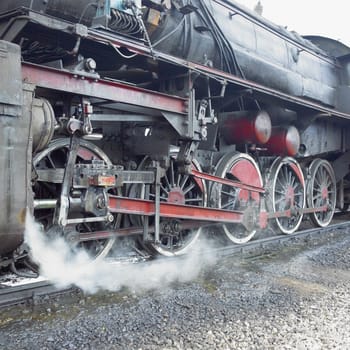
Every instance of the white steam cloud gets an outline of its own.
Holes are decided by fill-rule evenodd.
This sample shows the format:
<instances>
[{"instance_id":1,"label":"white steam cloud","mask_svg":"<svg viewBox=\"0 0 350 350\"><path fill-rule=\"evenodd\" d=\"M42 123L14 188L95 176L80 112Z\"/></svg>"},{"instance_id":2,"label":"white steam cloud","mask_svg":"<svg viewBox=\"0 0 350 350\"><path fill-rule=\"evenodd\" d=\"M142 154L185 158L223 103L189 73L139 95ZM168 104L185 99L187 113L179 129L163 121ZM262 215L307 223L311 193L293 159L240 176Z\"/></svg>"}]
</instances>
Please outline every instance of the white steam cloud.
<instances>
[{"instance_id":1,"label":"white steam cloud","mask_svg":"<svg viewBox=\"0 0 350 350\"><path fill-rule=\"evenodd\" d=\"M94 260L83 250L73 251L63 238L48 239L42 231L39 225L35 223L31 215L27 215L25 235L25 240L31 251L32 258L40 266L40 274L58 287L66 287L74 285L89 293L94 293L100 290L117 291L124 287L129 288L135 292L164 287L174 282L187 282L196 278L202 269L214 264L216 260L213 254L203 253L208 250L208 244L201 241L201 249L197 249L186 258L176 259L164 259L138 264L112 264L105 260L100 259Z\"/></svg>"}]
</instances>

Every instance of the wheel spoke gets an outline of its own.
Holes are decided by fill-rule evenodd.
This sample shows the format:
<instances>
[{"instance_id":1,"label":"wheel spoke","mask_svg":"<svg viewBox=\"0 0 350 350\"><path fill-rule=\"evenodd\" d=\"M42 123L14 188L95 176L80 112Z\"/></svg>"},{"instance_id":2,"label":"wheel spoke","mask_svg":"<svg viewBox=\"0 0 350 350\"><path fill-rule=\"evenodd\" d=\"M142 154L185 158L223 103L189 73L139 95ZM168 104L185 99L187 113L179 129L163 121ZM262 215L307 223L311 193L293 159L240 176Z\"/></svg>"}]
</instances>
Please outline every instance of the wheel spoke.
<instances>
[{"instance_id":1,"label":"wheel spoke","mask_svg":"<svg viewBox=\"0 0 350 350\"><path fill-rule=\"evenodd\" d=\"M195 188L196 185L194 183L190 183L192 184L190 185L185 189L184 188L183 192L185 195L191 191L191 190Z\"/></svg>"},{"instance_id":2,"label":"wheel spoke","mask_svg":"<svg viewBox=\"0 0 350 350\"><path fill-rule=\"evenodd\" d=\"M200 203L204 200L201 198L193 198L189 199L185 199L185 203L187 204L192 203Z\"/></svg>"},{"instance_id":3,"label":"wheel spoke","mask_svg":"<svg viewBox=\"0 0 350 350\"><path fill-rule=\"evenodd\" d=\"M160 187L163 192L168 196L169 195L169 191L161 184L160 183Z\"/></svg>"},{"instance_id":4,"label":"wheel spoke","mask_svg":"<svg viewBox=\"0 0 350 350\"><path fill-rule=\"evenodd\" d=\"M275 192L277 194L279 194L285 196L285 190L281 189L281 190L276 189Z\"/></svg>"},{"instance_id":5,"label":"wheel spoke","mask_svg":"<svg viewBox=\"0 0 350 350\"><path fill-rule=\"evenodd\" d=\"M332 180L328 177L327 176L327 181L325 185L327 188L332 188L333 186Z\"/></svg>"},{"instance_id":6,"label":"wheel spoke","mask_svg":"<svg viewBox=\"0 0 350 350\"><path fill-rule=\"evenodd\" d=\"M280 197L280 198L275 200L276 205L277 204L282 202L285 201L285 197Z\"/></svg>"},{"instance_id":7,"label":"wheel spoke","mask_svg":"<svg viewBox=\"0 0 350 350\"><path fill-rule=\"evenodd\" d=\"M46 159L48 159L50 164L51 164L51 168L56 169L56 167L54 161L52 159L51 154L50 154L46 156Z\"/></svg>"},{"instance_id":8,"label":"wheel spoke","mask_svg":"<svg viewBox=\"0 0 350 350\"><path fill-rule=\"evenodd\" d=\"M285 188L285 182L281 182L283 181L278 177L277 178L277 183L279 184L280 188Z\"/></svg>"},{"instance_id":9,"label":"wheel spoke","mask_svg":"<svg viewBox=\"0 0 350 350\"><path fill-rule=\"evenodd\" d=\"M286 172L288 172L288 184L292 186L293 182L292 180L293 176L291 171L288 171L288 169L286 169Z\"/></svg>"},{"instance_id":10,"label":"wheel spoke","mask_svg":"<svg viewBox=\"0 0 350 350\"><path fill-rule=\"evenodd\" d=\"M179 186L182 190L183 190L183 189L189 178L189 175L185 175L185 177L184 175Z\"/></svg>"},{"instance_id":11,"label":"wheel spoke","mask_svg":"<svg viewBox=\"0 0 350 350\"><path fill-rule=\"evenodd\" d=\"M174 160L172 159L170 163L170 176L171 186L174 187L175 187L175 180L174 165Z\"/></svg>"},{"instance_id":12,"label":"wheel spoke","mask_svg":"<svg viewBox=\"0 0 350 350\"><path fill-rule=\"evenodd\" d=\"M177 175L176 186L179 187L180 187L180 184L182 176L179 172Z\"/></svg>"},{"instance_id":13,"label":"wheel spoke","mask_svg":"<svg viewBox=\"0 0 350 350\"><path fill-rule=\"evenodd\" d=\"M233 207L233 205L235 202L235 200L231 200L229 201L223 205L222 204L221 209L226 209L232 207Z\"/></svg>"},{"instance_id":14,"label":"wheel spoke","mask_svg":"<svg viewBox=\"0 0 350 350\"><path fill-rule=\"evenodd\" d=\"M312 197L314 202L316 200L322 198L322 195L319 195L315 196Z\"/></svg>"},{"instance_id":15,"label":"wheel spoke","mask_svg":"<svg viewBox=\"0 0 350 350\"><path fill-rule=\"evenodd\" d=\"M171 185L170 183L167 175L165 175L164 178L166 191L169 191L170 193L171 189Z\"/></svg>"},{"instance_id":16,"label":"wheel spoke","mask_svg":"<svg viewBox=\"0 0 350 350\"><path fill-rule=\"evenodd\" d=\"M225 191L221 191L221 194L225 195L229 197L236 197L236 193L229 192Z\"/></svg>"},{"instance_id":17,"label":"wheel spoke","mask_svg":"<svg viewBox=\"0 0 350 350\"><path fill-rule=\"evenodd\" d=\"M159 197L161 201L167 201L168 196L167 198L167 196L161 196ZM155 198L155 194L153 193L149 193L150 200L151 198L154 199Z\"/></svg>"}]
</instances>

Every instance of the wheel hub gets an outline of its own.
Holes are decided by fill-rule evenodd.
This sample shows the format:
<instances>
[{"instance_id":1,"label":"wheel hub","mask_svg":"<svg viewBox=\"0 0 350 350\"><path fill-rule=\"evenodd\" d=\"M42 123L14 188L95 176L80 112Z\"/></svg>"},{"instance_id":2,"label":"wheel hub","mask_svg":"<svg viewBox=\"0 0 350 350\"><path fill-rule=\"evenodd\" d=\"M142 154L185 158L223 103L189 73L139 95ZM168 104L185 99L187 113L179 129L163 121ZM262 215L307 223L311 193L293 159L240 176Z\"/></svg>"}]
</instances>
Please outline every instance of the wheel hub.
<instances>
[{"instance_id":1,"label":"wheel hub","mask_svg":"<svg viewBox=\"0 0 350 350\"><path fill-rule=\"evenodd\" d=\"M328 196L328 190L326 186L323 186L321 190L322 199L327 200Z\"/></svg>"},{"instance_id":2,"label":"wheel hub","mask_svg":"<svg viewBox=\"0 0 350 350\"><path fill-rule=\"evenodd\" d=\"M286 202L291 204L291 206L294 202L295 193L294 192L294 188L292 186L288 186L286 189L286 193L285 198L286 198Z\"/></svg>"},{"instance_id":3,"label":"wheel hub","mask_svg":"<svg viewBox=\"0 0 350 350\"><path fill-rule=\"evenodd\" d=\"M167 202L177 204L184 205L185 203L185 195L181 189L180 187L176 187L172 188L168 195Z\"/></svg>"}]
</instances>

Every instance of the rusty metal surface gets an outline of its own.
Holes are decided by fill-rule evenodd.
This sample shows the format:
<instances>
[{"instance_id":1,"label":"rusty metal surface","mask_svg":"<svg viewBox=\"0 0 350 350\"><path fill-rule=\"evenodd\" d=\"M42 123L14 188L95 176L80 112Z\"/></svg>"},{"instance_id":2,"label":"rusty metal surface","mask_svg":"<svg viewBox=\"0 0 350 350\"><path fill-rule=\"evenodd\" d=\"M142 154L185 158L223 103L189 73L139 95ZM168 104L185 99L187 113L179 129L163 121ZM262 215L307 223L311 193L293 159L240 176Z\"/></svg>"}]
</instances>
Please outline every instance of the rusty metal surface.
<instances>
[{"instance_id":1,"label":"rusty metal surface","mask_svg":"<svg viewBox=\"0 0 350 350\"><path fill-rule=\"evenodd\" d=\"M19 69L20 65L20 46L4 41L0 41L0 68L1 80L0 84L1 88L0 97L0 113L5 113L11 116L11 109L4 106L4 105L17 106L21 106L22 102L22 81L20 71Z\"/></svg>"},{"instance_id":2,"label":"rusty metal surface","mask_svg":"<svg viewBox=\"0 0 350 350\"><path fill-rule=\"evenodd\" d=\"M282 91L278 89L255 81L248 76L244 78L222 71L216 68L211 68L204 64L188 61L178 57L171 55L165 51L161 51L158 47L156 49L152 48L157 59L189 69L192 71L197 71L209 76L216 80L223 82L225 81L230 82L239 86L252 89L257 98L268 95L272 102L283 101L285 107L288 108L298 106L298 108L306 108L315 111L325 113L330 116L336 116L341 118L350 119L349 111L344 112L327 106L323 104L298 96L294 96L290 93ZM108 46L112 45L116 47L126 47L132 52L138 53L142 55L151 56L150 48L146 46L140 41L124 37L115 32L115 33L101 29L89 29L87 39L104 44ZM45 25L47 19L44 15L33 12L28 12L28 14L36 22L41 22ZM312 53L317 56L316 52Z\"/></svg>"},{"instance_id":3,"label":"rusty metal surface","mask_svg":"<svg viewBox=\"0 0 350 350\"><path fill-rule=\"evenodd\" d=\"M0 97L0 191L1 195L0 208L0 255L9 253L19 245L23 238L24 223L27 205L27 191L29 182L28 177L28 164L30 170L30 164L27 153L31 146L29 139L30 127L29 109L31 102L33 90L29 87L23 92L21 79L20 51L18 46L0 41L0 45L2 49L0 54L1 66Z\"/></svg>"},{"instance_id":4,"label":"rusty metal surface","mask_svg":"<svg viewBox=\"0 0 350 350\"><path fill-rule=\"evenodd\" d=\"M68 71L62 71L47 67L27 63L23 63L22 68L22 76L24 80L33 84L39 87L83 95L119 102L123 104L128 104L142 107L154 110L166 111L179 114L186 114L186 99L140 88L124 83L112 81L100 80L78 76Z\"/></svg>"},{"instance_id":5,"label":"rusty metal surface","mask_svg":"<svg viewBox=\"0 0 350 350\"><path fill-rule=\"evenodd\" d=\"M332 108L321 103L298 96L294 96L249 79L239 77L229 73L220 70L216 68L212 68L200 63L192 62L183 59L155 49L154 51L158 59L183 67L191 71L200 73L220 82L228 82L243 88L247 88L252 90L253 96L259 98L268 96L271 103L275 103L282 104L284 107L293 109L297 108L303 110L307 109L314 112L324 113L327 117L338 117L344 119L350 119L350 110L345 112ZM123 46L127 47L132 52L136 52L145 55L150 55L150 49L136 41L126 38L121 37L117 33L112 35L108 32L102 30L90 29L88 37L92 40L103 42L107 45L110 43L118 47Z\"/></svg>"}]
</instances>

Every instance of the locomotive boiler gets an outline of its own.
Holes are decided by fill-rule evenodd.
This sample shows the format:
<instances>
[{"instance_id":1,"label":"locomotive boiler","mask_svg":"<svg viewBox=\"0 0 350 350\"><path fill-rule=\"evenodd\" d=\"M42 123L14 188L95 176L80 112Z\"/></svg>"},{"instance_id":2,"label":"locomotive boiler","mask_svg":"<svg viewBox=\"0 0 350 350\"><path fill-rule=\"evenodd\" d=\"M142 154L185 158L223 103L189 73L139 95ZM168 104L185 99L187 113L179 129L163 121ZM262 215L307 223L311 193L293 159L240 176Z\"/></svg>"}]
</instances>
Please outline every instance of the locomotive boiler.
<instances>
[{"instance_id":1,"label":"locomotive boiler","mask_svg":"<svg viewBox=\"0 0 350 350\"><path fill-rule=\"evenodd\" d=\"M245 243L269 225L281 233L290 234L296 232L304 218L323 228L331 222L336 209L345 210L350 202L349 187L350 142L348 125L350 116L349 91L350 48L329 38L314 36L304 37L272 23L234 1L222 0L79 0L74 2L65 0L3 0L0 4L0 62L1 72L0 113L0 183L2 195L0 217L0 266L11 264L27 254L23 239L25 217L28 210L51 238L58 235L85 249L94 257L106 256L117 238L129 236L152 253L170 256L182 254L195 245L198 237L209 231L231 243Z\"/></svg>"}]
</instances>

